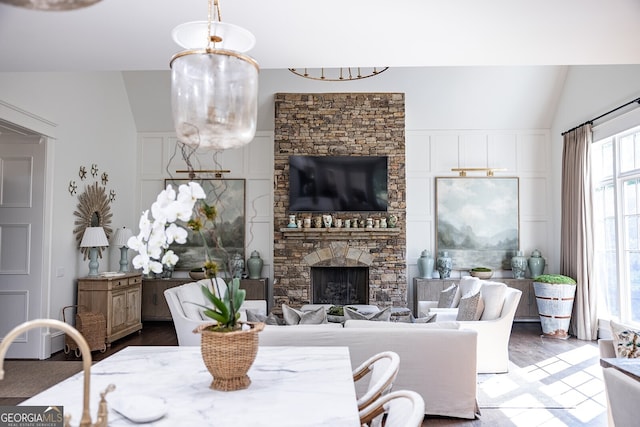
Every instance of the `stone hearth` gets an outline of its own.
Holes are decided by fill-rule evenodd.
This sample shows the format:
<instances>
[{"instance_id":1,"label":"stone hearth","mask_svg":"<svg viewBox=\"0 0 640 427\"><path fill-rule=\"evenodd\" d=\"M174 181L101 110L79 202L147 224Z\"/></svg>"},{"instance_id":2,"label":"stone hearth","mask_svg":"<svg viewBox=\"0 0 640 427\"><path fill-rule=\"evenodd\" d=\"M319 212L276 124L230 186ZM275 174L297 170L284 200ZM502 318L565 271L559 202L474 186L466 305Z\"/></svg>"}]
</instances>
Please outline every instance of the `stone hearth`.
<instances>
[{"instance_id":1,"label":"stone hearth","mask_svg":"<svg viewBox=\"0 0 640 427\"><path fill-rule=\"evenodd\" d=\"M323 262L337 262L342 259L345 264L369 265L369 303L381 306L406 306L407 298L405 214L406 209L405 146L404 134L405 126L404 93L338 93L294 94L275 94L274 173L274 283L273 287L274 311L279 312L283 303L296 307L311 302L311 266ZM398 219L398 228L377 230L319 229L298 230L287 229L288 215L289 155L321 155L388 156L388 212L367 212L355 213L326 212L340 218L378 218L395 214ZM310 215L297 214L301 217Z\"/></svg>"}]
</instances>

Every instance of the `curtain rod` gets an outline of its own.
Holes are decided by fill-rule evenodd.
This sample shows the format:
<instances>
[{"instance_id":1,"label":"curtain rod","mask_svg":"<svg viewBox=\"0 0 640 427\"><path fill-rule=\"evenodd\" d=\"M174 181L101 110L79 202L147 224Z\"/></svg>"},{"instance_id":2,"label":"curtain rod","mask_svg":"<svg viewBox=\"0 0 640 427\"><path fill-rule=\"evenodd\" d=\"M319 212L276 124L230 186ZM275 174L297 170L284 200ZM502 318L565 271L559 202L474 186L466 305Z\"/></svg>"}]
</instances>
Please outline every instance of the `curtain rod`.
<instances>
[{"instance_id":1,"label":"curtain rod","mask_svg":"<svg viewBox=\"0 0 640 427\"><path fill-rule=\"evenodd\" d=\"M587 124L593 124L593 122L597 120L615 112L622 108L635 103L639 103L640 105L640 98L637 98L624 104L609 111L598 116L594 118L570 129L566 131L561 134L563 136L568 133L577 129Z\"/></svg>"}]
</instances>

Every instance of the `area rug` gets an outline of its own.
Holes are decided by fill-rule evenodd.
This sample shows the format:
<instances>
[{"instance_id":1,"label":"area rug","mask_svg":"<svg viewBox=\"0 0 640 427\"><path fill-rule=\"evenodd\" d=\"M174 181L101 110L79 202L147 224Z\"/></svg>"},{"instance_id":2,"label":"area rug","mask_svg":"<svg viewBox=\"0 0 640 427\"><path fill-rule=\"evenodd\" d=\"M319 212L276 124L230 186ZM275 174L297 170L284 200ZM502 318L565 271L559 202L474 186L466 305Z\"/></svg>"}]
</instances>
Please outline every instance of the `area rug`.
<instances>
[{"instance_id":1,"label":"area rug","mask_svg":"<svg viewBox=\"0 0 640 427\"><path fill-rule=\"evenodd\" d=\"M570 386L561 382L554 382L550 384L545 384L535 379L530 372L510 363L509 372L504 374L478 374L478 385L477 392L479 409L528 408L565 409L575 408L575 400Z\"/></svg>"},{"instance_id":2,"label":"area rug","mask_svg":"<svg viewBox=\"0 0 640 427\"><path fill-rule=\"evenodd\" d=\"M81 371L82 367L82 361L56 361L16 360L5 360L3 368L5 372L4 379L0 381L0 398L28 398Z\"/></svg>"}]
</instances>

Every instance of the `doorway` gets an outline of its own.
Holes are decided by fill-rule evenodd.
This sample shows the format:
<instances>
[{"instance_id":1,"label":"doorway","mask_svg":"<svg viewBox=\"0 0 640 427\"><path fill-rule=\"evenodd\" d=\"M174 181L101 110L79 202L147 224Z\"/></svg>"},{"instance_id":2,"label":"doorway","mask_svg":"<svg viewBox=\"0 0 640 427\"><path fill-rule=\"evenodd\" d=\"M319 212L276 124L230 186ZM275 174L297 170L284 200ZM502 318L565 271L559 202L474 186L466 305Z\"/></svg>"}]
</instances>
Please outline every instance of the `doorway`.
<instances>
[{"instance_id":1,"label":"doorway","mask_svg":"<svg viewBox=\"0 0 640 427\"><path fill-rule=\"evenodd\" d=\"M0 121L0 337L4 337L13 327L25 321L48 316L48 287L45 286L48 268L49 250L45 244L46 229L45 225L47 162L47 138L37 133L13 124ZM34 329L17 338L8 349L6 358L45 358L49 356L46 352L48 346L48 331Z\"/></svg>"}]
</instances>

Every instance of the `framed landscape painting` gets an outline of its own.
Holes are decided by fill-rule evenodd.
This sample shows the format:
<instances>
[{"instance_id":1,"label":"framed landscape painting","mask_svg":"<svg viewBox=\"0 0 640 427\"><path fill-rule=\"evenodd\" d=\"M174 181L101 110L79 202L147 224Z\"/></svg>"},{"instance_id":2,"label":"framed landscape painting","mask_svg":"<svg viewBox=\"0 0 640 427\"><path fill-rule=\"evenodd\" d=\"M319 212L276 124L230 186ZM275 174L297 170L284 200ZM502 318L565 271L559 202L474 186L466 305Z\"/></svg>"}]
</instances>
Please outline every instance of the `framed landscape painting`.
<instances>
[{"instance_id":1,"label":"framed landscape painting","mask_svg":"<svg viewBox=\"0 0 640 427\"><path fill-rule=\"evenodd\" d=\"M165 185L172 184L176 190L180 184L186 184L191 181L196 181L201 185L207 196L206 200L208 204L215 206L217 210L217 216L215 222L215 232L220 245L215 243L212 235L207 235L207 245L213 260L217 262L221 273L225 271L225 263L234 258L245 259L245 179L165 179ZM200 236L192 232L185 224L178 221L177 223L187 229L188 235L186 244L173 244L169 247L178 255L179 259L175 269L188 271L192 269L202 267L205 259L205 249Z\"/></svg>"},{"instance_id":2,"label":"framed landscape painting","mask_svg":"<svg viewBox=\"0 0 640 427\"><path fill-rule=\"evenodd\" d=\"M436 177L436 254L447 251L452 260L454 270L469 270L475 267L488 267L495 270L504 269L511 269L510 263L511 257L515 255L519 247L519 179L515 177Z\"/></svg>"}]
</instances>

